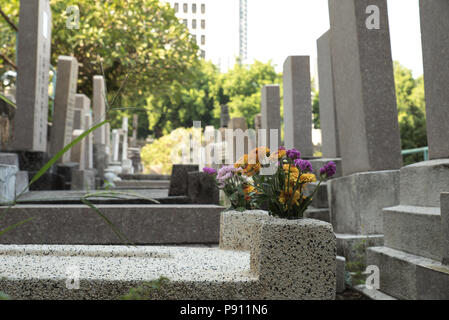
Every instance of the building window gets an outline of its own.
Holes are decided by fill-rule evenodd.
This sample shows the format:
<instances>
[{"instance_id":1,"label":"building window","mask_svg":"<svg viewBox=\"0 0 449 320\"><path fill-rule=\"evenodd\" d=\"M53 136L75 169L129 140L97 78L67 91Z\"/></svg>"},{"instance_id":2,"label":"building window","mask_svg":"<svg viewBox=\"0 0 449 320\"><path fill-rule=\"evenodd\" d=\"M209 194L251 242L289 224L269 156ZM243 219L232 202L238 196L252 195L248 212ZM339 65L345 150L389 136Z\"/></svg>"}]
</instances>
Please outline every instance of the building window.
<instances>
[{"instance_id":1,"label":"building window","mask_svg":"<svg viewBox=\"0 0 449 320\"><path fill-rule=\"evenodd\" d=\"M204 14L206 13L206 8L205 4L201 4L201 13Z\"/></svg>"},{"instance_id":2,"label":"building window","mask_svg":"<svg viewBox=\"0 0 449 320\"><path fill-rule=\"evenodd\" d=\"M177 14L179 11L179 3L175 3L174 5L174 9Z\"/></svg>"},{"instance_id":3,"label":"building window","mask_svg":"<svg viewBox=\"0 0 449 320\"><path fill-rule=\"evenodd\" d=\"M201 38L201 45L205 45L206 41L206 39L205 35L202 35Z\"/></svg>"},{"instance_id":4,"label":"building window","mask_svg":"<svg viewBox=\"0 0 449 320\"><path fill-rule=\"evenodd\" d=\"M198 20L194 19L192 21L192 29L196 29L197 27L197 21Z\"/></svg>"},{"instance_id":5,"label":"building window","mask_svg":"<svg viewBox=\"0 0 449 320\"><path fill-rule=\"evenodd\" d=\"M204 58L206 57L206 54L204 50L201 50L201 57Z\"/></svg>"},{"instance_id":6,"label":"building window","mask_svg":"<svg viewBox=\"0 0 449 320\"><path fill-rule=\"evenodd\" d=\"M187 13L188 11L188 4L186 3L183 4L183 9L184 13Z\"/></svg>"},{"instance_id":7,"label":"building window","mask_svg":"<svg viewBox=\"0 0 449 320\"><path fill-rule=\"evenodd\" d=\"M196 13L197 11L197 5L196 4L192 4L192 13Z\"/></svg>"},{"instance_id":8,"label":"building window","mask_svg":"<svg viewBox=\"0 0 449 320\"><path fill-rule=\"evenodd\" d=\"M206 23L206 21L205 20L201 20L201 29L205 29Z\"/></svg>"},{"instance_id":9,"label":"building window","mask_svg":"<svg viewBox=\"0 0 449 320\"><path fill-rule=\"evenodd\" d=\"M197 39L197 36L196 35L192 35L192 37L195 41L196 43Z\"/></svg>"},{"instance_id":10,"label":"building window","mask_svg":"<svg viewBox=\"0 0 449 320\"><path fill-rule=\"evenodd\" d=\"M188 26L188 20L187 19L183 19L183 23L187 28Z\"/></svg>"}]
</instances>

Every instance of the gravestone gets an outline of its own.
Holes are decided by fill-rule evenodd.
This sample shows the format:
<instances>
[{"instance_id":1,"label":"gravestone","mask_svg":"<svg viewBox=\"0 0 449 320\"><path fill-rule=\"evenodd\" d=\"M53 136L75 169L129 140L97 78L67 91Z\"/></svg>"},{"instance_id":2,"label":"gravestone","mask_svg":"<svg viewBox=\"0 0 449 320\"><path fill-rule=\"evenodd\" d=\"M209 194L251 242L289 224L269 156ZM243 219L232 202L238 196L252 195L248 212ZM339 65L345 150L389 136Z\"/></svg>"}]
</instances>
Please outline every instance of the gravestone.
<instances>
[{"instance_id":1,"label":"gravestone","mask_svg":"<svg viewBox=\"0 0 449 320\"><path fill-rule=\"evenodd\" d=\"M120 133L118 129L113 129L112 132L112 162L118 162L119 160L119 149L120 137Z\"/></svg>"},{"instance_id":2,"label":"gravestone","mask_svg":"<svg viewBox=\"0 0 449 320\"><path fill-rule=\"evenodd\" d=\"M169 192L169 196L188 196L188 172L198 172L200 166L196 165L180 165L174 164L172 170L172 175L171 173Z\"/></svg>"},{"instance_id":3,"label":"gravestone","mask_svg":"<svg viewBox=\"0 0 449 320\"><path fill-rule=\"evenodd\" d=\"M322 134L322 153L324 158L340 158L340 151L338 135L338 129L335 100L334 89L333 69L331 57L330 38L330 31L328 31L317 40L318 64L319 90L319 100L320 123Z\"/></svg>"},{"instance_id":4,"label":"gravestone","mask_svg":"<svg viewBox=\"0 0 449 320\"><path fill-rule=\"evenodd\" d=\"M93 125L97 125L102 122L106 119L106 105L105 101L106 97L106 90L104 78L101 76L94 76L93 79ZM93 148L94 154L94 166L97 171L100 180L102 180L104 176L104 171L107 166L106 134L106 129L104 125L98 128L93 132L94 136L93 142L94 142Z\"/></svg>"},{"instance_id":5,"label":"gravestone","mask_svg":"<svg viewBox=\"0 0 449 320\"><path fill-rule=\"evenodd\" d=\"M65 56L61 56L58 58L57 81L55 91L54 111L50 142L50 155L54 156L67 145L72 141L76 95L78 72L78 61L73 57ZM62 156L58 162L64 163L70 161L70 157L71 149Z\"/></svg>"},{"instance_id":6,"label":"gravestone","mask_svg":"<svg viewBox=\"0 0 449 320\"><path fill-rule=\"evenodd\" d=\"M28 151L47 152L48 93L51 43L51 33L52 19L49 0L37 0L33 1L25 0L21 0L19 20L20 26L18 34L17 55L18 66L17 85L17 108L14 120L14 134L13 149L20 151Z\"/></svg>"},{"instance_id":7,"label":"gravestone","mask_svg":"<svg viewBox=\"0 0 449 320\"><path fill-rule=\"evenodd\" d=\"M86 165L85 160L86 162L85 149L85 139L83 139L75 145L71 150L71 162L74 162L79 164L79 168L77 168L81 171L86 169ZM77 129L78 130L73 130L73 133L72 140L77 139L84 131L85 130L81 130Z\"/></svg>"},{"instance_id":8,"label":"gravestone","mask_svg":"<svg viewBox=\"0 0 449 320\"><path fill-rule=\"evenodd\" d=\"M85 160L86 168L88 169L92 169L94 168L93 155L94 154L93 147L93 135L91 132L85 140L85 155L86 159ZM85 127L89 130L92 126L92 113L89 107L89 111L85 114ZM89 101L89 106L90 104L90 99Z\"/></svg>"},{"instance_id":9,"label":"gravestone","mask_svg":"<svg viewBox=\"0 0 449 320\"><path fill-rule=\"evenodd\" d=\"M281 132L280 103L280 85L266 85L262 88L261 99L262 128L263 129L267 130L266 134L263 138L267 140L258 142L267 147L271 149L275 149L271 144L271 130L277 130L278 138L278 146L280 146L281 138Z\"/></svg>"},{"instance_id":10,"label":"gravestone","mask_svg":"<svg viewBox=\"0 0 449 320\"><path fill-rule=\"evenodd\" d=\"M221 106L220 123L220 127L222 128L226 128L228 127L228 123L230 119L229 111L229 107L227 105L223 105Z\"/></svg>"},{"instance_id":11,"label":"gravestone","mask_svg":"<svg viewBox=\"0 0 449 320\"><path fill-rule=\"evenodd\" d=\"M74 130L78 129L85 130L89 129L88 124L87 124L85 119L87 114L90 114L91 110L90 109L91 102L90 100L86 95L82 94L76 94L75 103L75 109L74 124L73 128Z\"/></svg>"},{"instance_id":12,"label":"gravestone","mask_svg":"<svg viewBox=\"0 0 449 320\"><path fill-rule=\"evenodd\" d=\"M137 139L138 121L138 116L139 115L135 114L133 116L133 130L132 134L131 147L136 148L137 146Z\"/></svg>"},{"instance_id":13,"label":"gravestone","mask_svg":"<svg viewBox=\"0 0 449 320\"><path fill-rule=\"evenodd\" d=\"M447 59L449 48L449 40L448 36L449 28L449 20L447 15L449 12L449 3L446 1L438 0L436 1L420 1L421 27L423 59L426 105L426 120L432 125L427 125L427 132L429 151L429 158L434 159L449 158L449 92L448 88L449 78L449 59Z\"/></svg>"},{"instance_id":14,"label":"gravestone","mask_svg":"<svg viewBox=\"0 0 449 320\"><path fill-rule=\"evenodd\" d=\"M312 128L311 82L310 71L310 56L289 56L284 63L283 69L284 113L284 144L287 149L295 148L300 151L303 157L308 158L313 157Z\"/></svg>"},{"instance_id":15,"label":"gravestone","mask_svg":"<svg viewBox=\"0 0 449 320\"><path fill-rule=\"evenodd\" d=\"M358 172L376 171L398 169L402 166L401 149L391 51L387 5L386 0L329 0L329 10L331 30L331 44L332 66L334 78L339 80L334 82L335 101L337 108L337 120L341 155L343 159L343 174L347 175ZM371 16L366 13L368 5L376 5L379 9L380 29L367 29L367 19Z\"/></svg>"},{"instance_id":16,"label":"gravestone","mask_svg":"<svg viewBox=\"0 0 449 320\"><path fill-rule=\"evenodd\" d=\"M122 120L122 133L123 131L122 140L122 146L121 148L122 152L121 151L122 158L119 160L124 161L128 159L128 153L127 155L128 147L128 117L123 117Z\"/></svg>"},{"instance_id":17,"label":"gravestone","mask_svg":"<svg viewBox=\"0 0 449 320\"><path fill-rule=\"evenodd\" d=\"M400 203L396 206L383 209L385 241L384 247L368 248L368 263L378 265L380 269L380 285L383 292L401 299L436 300L449 300L449 229L448 196L449 188L448 113L449 109L447 87L449 67L446 54L449 47L449 23L447 19L449 12L449 2L438 0L434 1L420 1L421 26L424 68L424 77L426 96L427 125L430 161L425 161L401 168L400 185Z\"/></svg>"},{"instance_id":18,"label":"gravestone","mask_svg":"<svg viewBox=\"0 0 449 320\"><path fill-rule=\"evenodd\" d=\"M262 129L262 116L261 114L257 114L255 117L255 121L254 119L255 124L254 126L256 131L260 129Z\"/></svg>"},{"instance_id":19,"label":"gravestone","mask_svg":"<svg viewBox=\"0 0 449 320\"><path fill-rule=\"evenodd\" d=\"M16 175L18 170L16 166L6 165L0 164L0 205L3 204L8 203L14 200L15 196L16 184Z\"/></svg>"},{"instance_id":20,"label":"gravestone","mask_svg":"<svg viewBox=\"0 0 449 320\"><path fill-rule=\"evenodd\" d=\"M228 127L228 135L225 134L228 148L232 145L231 149L227 149L226 151L227 163L232 164L239 160L243 155L249 153L249 143L248 128L247 123L245 118L241 117L229 119ZM232 158L230 155L231 150L232 150ZM232 132L232 136L230 135Z\"/></svg>"},{"instance_id":21,"label":"gravestone","mask_svg":"<svg viewBox=\"0 0 449 320\"><path fill-rule=\"evenodd\" d=\"M332 222L337 238L337 254L344 256L350 263L356 256L352 253L357 250L358 245L368 239L370 244L383 245L384 224L382 214L382 208L397 205L399 201L399 169L402 165L402 160L390 40L387 4L387 0L329 0L331 69L332 73L336 113L337 117L340 152L342 159L342 177L330 180L328 184L329 199ZM371 26L372 14L369 8L378 11L380 24L378 29Z\"/></svg>"},{"instance_id":22,"label":"gravestone","mask_svg":"<svg viewBox=\"0 0 449 320\"><path fill-rule=\"evenodd\" d=\"M215 179L208 174L203 172L188 172L188 196L191 203L196 204L219 204L219 191L215 183Z\"/></svg>"}]
</instances>

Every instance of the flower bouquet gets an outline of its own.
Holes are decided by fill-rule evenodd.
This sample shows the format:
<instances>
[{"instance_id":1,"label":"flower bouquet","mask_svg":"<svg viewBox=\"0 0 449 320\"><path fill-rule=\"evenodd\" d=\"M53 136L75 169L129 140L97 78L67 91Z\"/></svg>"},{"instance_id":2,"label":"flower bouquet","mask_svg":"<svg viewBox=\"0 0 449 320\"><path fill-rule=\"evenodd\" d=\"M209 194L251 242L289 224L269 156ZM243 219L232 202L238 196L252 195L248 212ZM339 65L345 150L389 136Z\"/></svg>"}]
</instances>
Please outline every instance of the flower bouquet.
<instances>
[{"instance_id":1,"label":"flower bouquet","mask_svg":"<svg viewBox=\"0 0 449 320\"><path fill-rule=\"evenodd\" d=\"M271 216L287 219L298 219L303 218L305 212L312 202L314 196L322 182L336 174L336 166L334 162L329 162L319 170L318 177L314 172L310 161L301 159L301 153L295 149L286 150L282 147L272 154L267 147L260 147L252 150L249 154L245 155L233 166L223 167L218 173L212 169L205 167L205 171L216 176L218 187L223 190L231 202L233 209L256 209L267 208ZM307 184L320 181L310 194L306 190ZM274 173L264 174L263 169L269 167L274 168Z\"/></svg>"}]
</instances>

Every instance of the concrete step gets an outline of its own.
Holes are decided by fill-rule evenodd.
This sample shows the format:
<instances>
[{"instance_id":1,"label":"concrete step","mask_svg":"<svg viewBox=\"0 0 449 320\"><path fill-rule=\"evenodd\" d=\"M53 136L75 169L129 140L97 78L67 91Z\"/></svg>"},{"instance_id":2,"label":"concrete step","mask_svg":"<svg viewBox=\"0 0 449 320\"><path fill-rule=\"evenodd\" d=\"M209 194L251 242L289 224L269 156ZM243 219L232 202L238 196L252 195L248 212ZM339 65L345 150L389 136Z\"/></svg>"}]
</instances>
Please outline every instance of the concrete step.
<instances>
[{"instance_id":1,"label":"concrete step","mask_svg":"<svg viewBox=\"0 0 449 320\"><path fill-rule=\"evenodd\" d=\"M384 235L364 235L346 234L336 233L337 245L337 255L345 257L347 262L360 262L364 263L366 260L366 248L371 247L379 246L383 246L384 240Z\"/></svg>"},{"instance_id":2,"label":"concrete step","mask_svg":"<svg viewBox=\"0 0 449 320\"><path fill-rule=\"evenodd\" d=\"M305 217L307 218L319 220L330 223L330 213L329 208L321 208L309 207L307 211L305 213Z\"/></svg>"},{"instance_id":3,"label":"concrete step","mask_svg":"<svg viewBox=\"0 0 449 320\"><path fill-rule=\"evenodd\" d=\"M440 261L442 260L442 248L441 219L440 208L430 207L404 206L402 205L384 209L384 226L385 246L391 248L403 251L409 253Z\"/></svg>"},{"instance_id":4,"label":"concrete step","mask_svg":"<svg viewBox=\"0 0 449 320\"><path fill-rule=\"evenodd\" d=\"M224 209L223 207L212 205L97 205L98 209L133 244L139 245L160 244L218 244L219 237L220 214ZM124 244L107 223L92 209L84 205L19 205L10 209L3 218L2 225L9 226L32 217L32 221L6 233L0 237L0 243L7 244L58 244L83 245L92 244L101 245ZM6 208L0 207L0 213Z\"/></svg>"},{"instance_id":5,"label":"concrete step","mask_svg":"<svg viewBox=\"0 0 449 320\"><path fill-rule=\"evenodd\" d=\"M386 247L373 247L367 249L367 264L378 266L380 270L380 290L385 293L398 299L415 300L449 300L449 267L443 265L438 261L410 254L397 250Z\"/></svg>"},{"instance_id":6,"label":"concrete step","mask_svg":"<svg viewBox=\"0 0 449 320\"><path fill-rule=\"evenodd\" d=\"M449 192L449 159L442 160L438 160L426 161L407 166L401 169L400 180L400 204L404 205L430 207L440 207L440 194L443 192Z\"/></svg>"}]
</instances>

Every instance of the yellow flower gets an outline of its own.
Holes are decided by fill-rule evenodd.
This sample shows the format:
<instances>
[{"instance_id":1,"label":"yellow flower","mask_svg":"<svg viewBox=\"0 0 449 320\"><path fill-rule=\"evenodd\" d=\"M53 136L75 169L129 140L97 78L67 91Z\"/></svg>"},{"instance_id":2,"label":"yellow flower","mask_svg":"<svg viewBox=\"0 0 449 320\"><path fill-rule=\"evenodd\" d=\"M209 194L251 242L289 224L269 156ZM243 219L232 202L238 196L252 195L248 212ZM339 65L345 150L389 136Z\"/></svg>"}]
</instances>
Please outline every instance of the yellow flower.
<instances>
[{"instance_id":1,"label":"yellow flower","mask_svg":"<svg viewBox=\"0 0 449 320\"><path fill-rule=\"evenodd\" d=\"M277 161L285 157L286 155L286 150L280 149L279 150L271 155L270 158L271 161Z\"/></svg>"},{"instance_id":2,"label":"yellow flower","mask_svg":"<svg viewBox=\"0 0 449 320\"><path fill-rule=\"evenodd\" d=\"M248 158L248 162L251 164L255 164L260 162L260 159L264 159L265 157L270 155L270 150L266 147L259 147L257 148L252 150L249 154Z\"/></svg>"},{"instance_id":3,"label":"yellow flower","mask_svg":"<svg viewBox=\"0 0 449 320\"><path fill-rule=\"evenodd\" d=\"M318 181L317 180L315 175L310 173L305 174L301 175L300 180L300 181L302 184L306 183L304 184L310 183Z\"/></svg>"},{"instance_id":4,"label":"yellow flower","mask_svg":"<svg viewBox=\"0 0 449 320\"><path fill-rule=\"evenodd\" d=\"M293 195L292 204L299 205L299 202L298 202L301 197L301 195L299 191L298 190L292 195L291 191L293 190L290 187L288 192L281 191L281 193L279 197L279 202L285 205L286 207L289 204L292 197Z\"/></svg>"},{"instance_id":5,"label":"yellow flower","mask_svg":"<svg viewBox=\"0 0 449 320\"><path fill-rule=\"evenodd\" d=\"M286 178L286 184L290 183L291 184L295 185L298 179L300 173L297 167L293 166L288 165L290 164L285 164L283 167L285 174ZM288 181L287 180L288 178L290 180ZM290 175L289 173L290 171Z\"/></svg>"},{"instance_id":6,"label":"yellow flower","mask_svg":"<svg viewBox=\"0 0 449 320\"><path fill-rule=\"evenodd\" d=\"M249 185L249 184L245 186L243 190L245 195L245 200L248 201L251 199L250 193L252 193L256 191L255 187L251 185Z\"/></svg>"},{"instance_id":7,"label":"yellow flower","mask_svg":"<svg viewBox=\"0 0 449 320\"><path fill-rule=\"evenodd\" d=\"M235 164L234 167L237 168L245 168L248 164L248 155L246 154L240 158Z\"/></svg>"}]
</instances>

